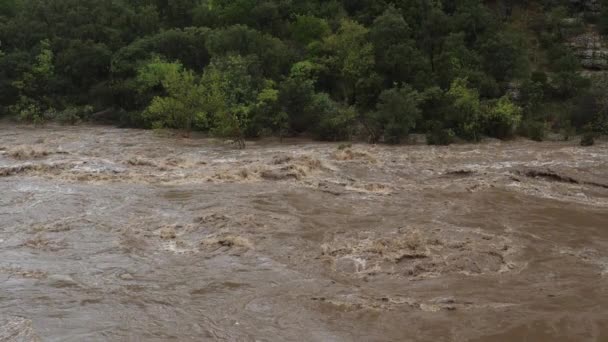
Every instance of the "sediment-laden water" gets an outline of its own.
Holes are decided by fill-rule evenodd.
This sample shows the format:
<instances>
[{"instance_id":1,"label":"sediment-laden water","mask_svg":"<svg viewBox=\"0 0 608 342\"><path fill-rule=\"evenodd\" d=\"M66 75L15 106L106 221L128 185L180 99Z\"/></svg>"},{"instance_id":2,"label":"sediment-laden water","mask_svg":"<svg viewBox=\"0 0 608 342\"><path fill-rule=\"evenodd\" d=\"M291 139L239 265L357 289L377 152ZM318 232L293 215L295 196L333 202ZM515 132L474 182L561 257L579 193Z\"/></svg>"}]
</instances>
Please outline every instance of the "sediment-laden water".
<instances>
[{"instance_id":1,"label":"sediment-laden water","mask_svg":"<svg viewBox=\"0 0 608 342\"><path fill-rule=\"evenodd\" d=\"M445 147L352 145L294 141L250 143L246 150L237 150L220 142L199 138L185 139L147 131L97 127L60 127L32 128L1 124L0 133L0 341L212 341L608 341L608 143L582 149L574 142L493 142Z\"/></svg>"}]
</instances>

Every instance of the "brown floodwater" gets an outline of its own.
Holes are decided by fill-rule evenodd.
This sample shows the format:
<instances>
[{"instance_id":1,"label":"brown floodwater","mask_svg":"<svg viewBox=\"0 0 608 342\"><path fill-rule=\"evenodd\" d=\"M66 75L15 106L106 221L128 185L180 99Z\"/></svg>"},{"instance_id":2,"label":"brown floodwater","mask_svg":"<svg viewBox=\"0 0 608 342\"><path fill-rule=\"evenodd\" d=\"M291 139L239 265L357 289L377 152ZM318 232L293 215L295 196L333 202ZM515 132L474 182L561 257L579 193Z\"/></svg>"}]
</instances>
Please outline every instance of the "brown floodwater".
<instances>
[{"instance_id":1,"label":"brown floodwater","mask_svg":"<svg viewBox=\"0 0 608 342\"><path fill-rule=\"evenodd\" d=\"M157 132L97 126L33 128L0 123L0 341L608 341L608 142L583 149L576 141L539 143L522 140L441 147L352 145L300 141L250 142L246 150L237 150L224 142L198 137L187 139Z\"/></svg>"}]
</instances>

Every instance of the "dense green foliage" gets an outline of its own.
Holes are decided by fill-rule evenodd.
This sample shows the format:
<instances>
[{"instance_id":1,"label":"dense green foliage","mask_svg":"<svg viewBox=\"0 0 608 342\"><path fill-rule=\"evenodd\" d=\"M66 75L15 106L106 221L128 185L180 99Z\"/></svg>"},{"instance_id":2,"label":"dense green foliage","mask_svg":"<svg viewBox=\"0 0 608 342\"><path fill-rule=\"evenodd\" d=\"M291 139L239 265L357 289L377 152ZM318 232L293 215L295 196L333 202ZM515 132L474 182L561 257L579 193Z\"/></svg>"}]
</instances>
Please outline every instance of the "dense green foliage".
<instances>
[{"instance_id":1,"label":"dense green foliage","mask_svg":"<svg viewBox=\"0 0 608 342\"><path fill-rule=\"evenodd\" d=\"M430 144L447 144L458 138L474 141L485 135L504 139L518 133L542 140L546 129L608 131L608 111L606 86L588 88L589 80L580 75L580 63L564 42L577 29L566 19L574 9L571 1L386 0L260 0L4 0L0 2L0 114L39 124L51 119L70 124L100 116L99 112L116 114L110 118L120 125L205 131L237 141L243 147L245 137L306 134L322 139L338 140L358 137L376 142L400 143L412 132L426 133ZM601 29L608 31L608 4L595 20Z\"/></svg>"}]
</instances>

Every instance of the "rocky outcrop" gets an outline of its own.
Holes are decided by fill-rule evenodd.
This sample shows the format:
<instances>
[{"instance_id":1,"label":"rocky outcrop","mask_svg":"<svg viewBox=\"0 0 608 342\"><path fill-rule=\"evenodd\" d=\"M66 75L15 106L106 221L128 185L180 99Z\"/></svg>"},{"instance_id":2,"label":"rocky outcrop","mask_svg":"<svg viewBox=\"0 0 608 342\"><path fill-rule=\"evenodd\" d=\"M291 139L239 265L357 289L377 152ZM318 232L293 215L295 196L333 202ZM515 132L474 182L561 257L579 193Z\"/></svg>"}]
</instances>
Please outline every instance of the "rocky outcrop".
<instances>
[{"instance_id":1,"label":"rocky outcrop","mask_svg":"<svg viewBox=\"0 0 608 342\"><path fill-rule=\"evenodd\" d=\"M598 15L600 11L601 6L599 0L570 0L571 3L573 8L577 8L579 11L583 12L587 15Z\"/></svg>"},{"instance_id":2,"label":"rocky outcrop","mask_svg":"<svg viewBox=\"0 0 608 342\"><path fill-rule=\"evenodd\" d=\"M594 25L589 23L595 20L592 18L599 16L601 11L601 5L600 0L570 0L570 6L568 6L568 17L561 20L560 33L580 61L582 67L588 71L608 70L608 43L606 39L599 34L598 28ZM559 4L555 3L556 7Z\"/></svg>"},{"instance_id":3,"label":"rocky outcrop","mask_svg":"<svg viewBox=\"0 0 608 342\"><path fill-rule=\"evenodd\" d=\"M583 68L591 70L604 70L608 69L608 45L598 32L594 30L576 36L570 39L569 43L575 54L580 60Z\"/></svg>"}]
</instances>

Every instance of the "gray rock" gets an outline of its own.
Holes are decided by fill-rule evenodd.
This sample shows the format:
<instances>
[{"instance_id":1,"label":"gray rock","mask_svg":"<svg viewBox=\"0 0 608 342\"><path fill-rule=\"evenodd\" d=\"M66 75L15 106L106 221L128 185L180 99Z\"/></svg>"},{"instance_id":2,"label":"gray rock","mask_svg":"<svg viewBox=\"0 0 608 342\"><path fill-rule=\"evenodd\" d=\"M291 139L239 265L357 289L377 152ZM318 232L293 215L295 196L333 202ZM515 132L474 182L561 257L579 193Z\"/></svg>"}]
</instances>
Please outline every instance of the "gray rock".
<instances>
[{"instance_id":1,"label":"gray rock","mask_svg":"<svg viewBox=\"0 0 608 342\"><path fill-rule=\"evenodd\" d=\"M597 32L587 32L570 39L569 45L573 49L574 53L579 59L583 67L587 69L600 70L608 69L608 44Z\"/></svg>"}]
</instances>

